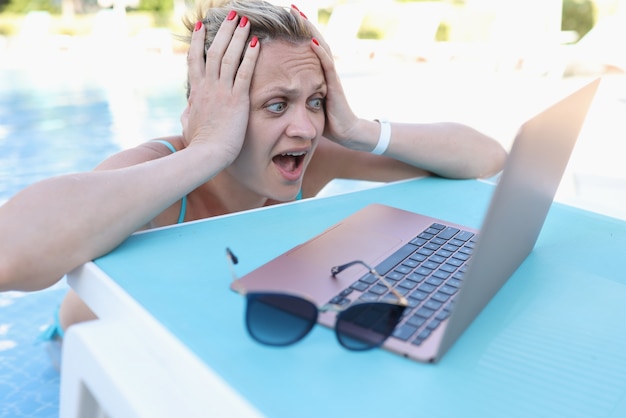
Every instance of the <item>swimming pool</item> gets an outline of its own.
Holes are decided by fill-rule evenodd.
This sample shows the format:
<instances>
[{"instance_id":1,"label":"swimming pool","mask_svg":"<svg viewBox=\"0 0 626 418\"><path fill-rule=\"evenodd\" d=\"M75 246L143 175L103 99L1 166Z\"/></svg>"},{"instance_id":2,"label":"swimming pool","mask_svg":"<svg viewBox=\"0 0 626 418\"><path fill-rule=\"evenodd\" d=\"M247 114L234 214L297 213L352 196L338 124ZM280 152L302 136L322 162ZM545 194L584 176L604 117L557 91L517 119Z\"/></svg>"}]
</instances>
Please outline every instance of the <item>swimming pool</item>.
<instances>
[{"instance_id":1,"label":"swimming pool","mask_svg":"<svg viewBox=\"0 0 626 418\"><path fill-rule=\"evenodd\" d=\"M55 175L90 170L106 157L155 137L180 133L179 115L185 104L185 62L182 56L141 56L131 57L79 56L75 54L58 52L45 54L37 60L21 55L14 55L0 49L0 205L29 184ZM14 292L0 293L0 417L25 416L43 418L59 417L59 374L47 352L46 344L36 342L39 333L50 322L53 313L67 290L66 282L62 281L51 288L32 293Z\"/></svg>"},{"instance_id":2,"label":"swimming pool","mask_svg":"<svg viewBox=\"0 0 626 418\"><path fill-rule=\"evenodd\" d=\"M29 62L0 59L4 63L11 63L0 68L0 204L31 183L55 175L93 169L100 161L119 150L128 148L155 137L180 133L179 116L185 105L185 76L184 57L154 58L127 62L123 64L90 60L86 63L70 56L58 53L50 60L43 62Z\"/></svg>"}]
</instances>

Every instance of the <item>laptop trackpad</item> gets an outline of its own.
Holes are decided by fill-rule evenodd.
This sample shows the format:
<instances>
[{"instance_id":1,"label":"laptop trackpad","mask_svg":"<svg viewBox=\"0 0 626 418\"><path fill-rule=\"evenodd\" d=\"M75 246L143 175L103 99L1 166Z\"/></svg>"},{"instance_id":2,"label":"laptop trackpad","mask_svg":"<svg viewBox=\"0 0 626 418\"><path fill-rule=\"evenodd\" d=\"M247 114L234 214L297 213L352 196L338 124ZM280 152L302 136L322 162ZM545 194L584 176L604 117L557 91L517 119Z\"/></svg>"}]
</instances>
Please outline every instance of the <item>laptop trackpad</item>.
<instances>
[{"instance_id":1,"label":"laptop trackpad","mask_svg":"<svg viewBox=\"0 0 626 418\"><path fill-rule=\"evenodd\" d=\"M361 260L374 266L391 253L392 249L401 243L401 239L372 231L342 223L325 232L304 244L293 249L287 256L297 258L300 262L311 263L316 266L324 266L328 268L356 260Z\"/></svg>"}]
</instances>

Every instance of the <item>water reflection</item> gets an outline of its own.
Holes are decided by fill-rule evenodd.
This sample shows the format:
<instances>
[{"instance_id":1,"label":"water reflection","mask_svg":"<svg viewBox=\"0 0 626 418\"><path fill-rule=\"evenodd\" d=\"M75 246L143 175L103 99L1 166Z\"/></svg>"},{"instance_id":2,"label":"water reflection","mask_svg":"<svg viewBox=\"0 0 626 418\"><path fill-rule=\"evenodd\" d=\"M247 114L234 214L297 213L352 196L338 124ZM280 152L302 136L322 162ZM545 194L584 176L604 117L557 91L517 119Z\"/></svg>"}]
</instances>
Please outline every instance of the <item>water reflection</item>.
<instances>
[{"instance_id":1,"label":"water reflection","mask_svg":"<svg viewBox=\"0 0 626 418\"><path fill-rule=\"evenodd\" d=\"M45 57L36 63L16 60L1 60L13 64L0 69L0 204L30 183L58 174L90 170L107 156L155 137L180 133L179 115L184 106L184 64L179 57L172 57L166 63L163 59L155 60L124 59L113 61L104 56L83 60L71 54L58 54L53 57Z\"/></svg>"}]
</instances>

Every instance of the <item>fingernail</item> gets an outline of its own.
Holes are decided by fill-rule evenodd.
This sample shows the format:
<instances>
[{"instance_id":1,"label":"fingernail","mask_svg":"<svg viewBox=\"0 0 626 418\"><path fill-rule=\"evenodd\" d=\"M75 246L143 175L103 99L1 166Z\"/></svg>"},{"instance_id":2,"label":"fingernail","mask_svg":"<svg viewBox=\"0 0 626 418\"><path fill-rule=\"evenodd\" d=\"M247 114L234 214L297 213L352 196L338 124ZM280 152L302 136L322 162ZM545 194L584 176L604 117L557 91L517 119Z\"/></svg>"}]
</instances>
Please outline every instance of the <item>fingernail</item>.
<instances>
[{"instance_id":1,"label":"fingernail","mask_svg":"<svg viewBox=\"0 0 626 418\"><path fill-rule=\"evenodd\" d=\"M316 38L312 38L312 42L316 45L318 46L320 45L318 40Z\"/></svg>"},{"instance_id":2,"label":"fingernail","mask_svg":"<svg viewBox=\"0 0 626 418\"><path fill-rule=\"evenodd\" d=\"M197 21L199 22L196 22L194 29L194 31L199 31L202 26L202 21Z\"/></svg>"},{"instance_id":3,"label":"fingernail","mask_svg":"<svg viewBox=\"0 0 626 418\"><path fill-rule=\"evenodd\" d=\"M227 16L227 20L231 21L235 18L237 14L236 11L232 10L231 10Z\"/></svg>"},{"instance_id":4,"label":"fingernail","mask_svg":"<svg viewBox=\"0 0 626 418\"><path fill-rule=\"evenodd\" d=\"M292 4L291 3L291 7L297 11L300 12L300 11L296 5Z\"/></svg>"},{"instance_id":5,"label":"fingernail","mask_svg":"<svg viewBox=\"0 0 626 418\"><path fill-rule=\"evenodd\" d=\"M248 22L248 18L245 16L243 16L240 21L239 26L240 27L242 28L245 27Z\"/></svg>"},{"instance_id":6,"label":"fingernail","mask_svg":"<svg viewBox=\"0 0 626 418\"><path fill-rule=\"evenodd\" d=\"M258 38L257 36L253 36L250 42L250 47L253 48L258 44Z\"/></svg>"},{"instance_id":7,"label":"fingernail","mask_svg":"<svg viewBox=\"0 0 626 418\"><path fill-rule=\"evenodd\" d=\"M300 11L300 15L305 19L308 20L308 18L304 13Z\"/></svg>"}]
</instances>

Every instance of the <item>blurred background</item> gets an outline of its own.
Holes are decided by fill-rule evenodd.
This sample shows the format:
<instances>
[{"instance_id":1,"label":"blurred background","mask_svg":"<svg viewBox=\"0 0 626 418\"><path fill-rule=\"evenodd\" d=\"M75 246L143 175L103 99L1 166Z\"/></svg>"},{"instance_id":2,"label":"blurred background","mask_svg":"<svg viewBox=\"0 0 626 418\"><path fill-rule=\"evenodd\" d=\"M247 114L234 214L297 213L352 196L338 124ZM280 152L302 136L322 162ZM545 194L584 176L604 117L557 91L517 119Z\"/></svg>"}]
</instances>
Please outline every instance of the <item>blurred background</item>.
<instances>
[{"instance_id":1,"label":"blurred background","mask_svg":"<svg viewBox=\"0 0 626 418\"><path fill-rule=\"evenodd\" d=\"M443 0L439 1L345 0L299 0L297 6L319 27L332 48L345 91L356 113L365 118L387 117L395 121L428 122L445 120L465 123L490 134L508 149L521 123L596 76L603 78L556 197L561 202L626 220L626 145L626 0ZM0 205L28 184L54 175L89 170L111 154L154 138L181 133L179 117L185 105L186 46L175 37L184 32L180 19L191 5L184 0L0 0ZM58 417L59 375L55 368L55 353L49 356L44 345L35 342L52 317L68 286L63 281L49 289L34 293L0 292L0 417ZM341 193L371 184L337 181L325 193Z\"/></svg>"},{"instance_id":2,"label":"blurred background","mask_svg":"<svg viewBox=\"0 0 626 418\"><path fill-rule=\"evenodd\" d=\"M382 115L398 121L452 120L470 124L509 146L520 123L587 80L600 76L604 79L558 196L561 201L626 219L626 169L621 161L625 131L624 124L626 53L626 0L451 0L429 1L371 0L302 0L296 5L316 23L331 46L348 96L357 114L373 119ZM0 204L26 185L50 175L90 169L108 155L150 139L180 132L179 115L184 107L185 61L186 46L176 36L184 33L180 18L194 6L184 0L0 0Z\"/></svg>"}]
</instances>

